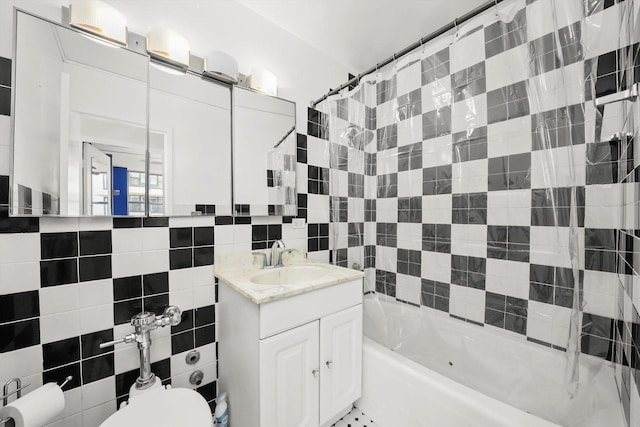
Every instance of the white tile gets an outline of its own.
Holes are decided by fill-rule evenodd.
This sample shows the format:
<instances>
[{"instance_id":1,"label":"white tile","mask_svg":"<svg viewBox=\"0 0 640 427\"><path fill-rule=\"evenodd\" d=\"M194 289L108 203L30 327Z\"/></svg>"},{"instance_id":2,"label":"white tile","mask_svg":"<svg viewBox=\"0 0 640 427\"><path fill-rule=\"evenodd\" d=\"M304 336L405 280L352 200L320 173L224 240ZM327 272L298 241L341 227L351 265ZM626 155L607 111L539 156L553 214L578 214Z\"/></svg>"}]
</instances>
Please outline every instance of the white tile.
<instances>
[{"instance_id":1,"label":"white tile","mask_svg":"<svg viewBox=\"0 0 640 427\"><path fill-rule=\"evenodd\" d=\"M487 245L486 241L487 237L487 225L471 224L451 224L451 252L459 255L463 255L486 258Z\"/></svg>"},{"instance_id":2,"label":"white tile","mask_svg":"<svg viewBox=\"0 0 640 427\"><path fill-rule=\"evenodd\" d=\"M555 9L551 0L539 0L526 7L527 23L527 32L528 40L532 41L554 31L554 9Z\"/></svg>"},{"instance_id":3,"label":"white tile","mask_svg":"<svg viewBox=\"0 0 640 427\"><path fill-rule=\"evenodd\" d=\"M396 248L392 248L381 246L376 247L376 268L386 271L396 271L397 267L397 252Z\"/></svg>"},{"instance_id":4,"label":"white tile","mask_svg":"<svg viewBox=\"0 0 640 427\"><path fill-rule=\"evenodd\" d=\"M80 305L79 284L69 284L67 285L54 286L41 288L39 292L40 298L40 312L42 316L52 315L79 309Z\"/></svg>"},{"instance_id":5,"label":"white tile","mask_svg":"<svg viewBox=\"0 0 640 427\"><path fill-rule=\"evenodd\" d=\"M307 146L308 164L316 166L328 168L330 161L328 141L323 140L312 136L308 136L307 141L308 142Z\"/></svg>"},{"instance_id":6,"label":"white tile","mask_svg":"<svg viewBox=\"0 0 640 427\"><path fill-rule=\"evenodd\" d=\"M451 119L452 133L466 132L470 134L473 130L487 125L487 107L486 94L483 93L474 97L469 97L454 104L452 108Z\"/></svg>"},{"instance_id":7,"label":"white tile","mask_svg":"<svg viewBox=\"0 0 640 427\"><path fill-rule=\"evenodd\" d=\"M152 227L148 228L143 228L142 239L142 250L146 251L153 250L160 250L169 248L169 228L165 227Z\"/></svg>"},{"instance_id":8,"label":"white tile","mask_svg":"<svg viewBox=\"0 0 640 427\"><path fill-rule=\"evenodd\" d=\"M453 193L487 192L488 188L488 183L486 178L488 173L488 163L487 159L481 159L472 161L456 163L452 166L452 189Z\"/></svg>"},{"instance_id":9,"label":"white tile","mask_svg":"<svg viewBox=\"0 0 640 427\"><path fill-rule=\"evenodd\" d=\"M0 353L0 379L4 382L11 378L18 377L23 379L29 375L40 374L43 368L43 364L42 345L33 346L3 353Z\"/></svg>"},{"instance_id":10,"label":"white tile","mask_svg":"<svg viewBox=\"0 0 640 427\"><path fill-rule=\"evenodd\" d=\"M9 175L11 170L10 162L11 156L11 150L9 146L4 145L0 145L0 174L5 175ZM0 116L1 118L5 116Z\"/></svg>"},{"instance_id":11,"label":"white tile","mask_svg":"<svg viewBox=\"0 0 640 427\"><path fill-rule=\"evenodd\" d=\"M40 232L42 233L59 232L63 232L78 231L79 218L55 217L45 217L40 218L39 222Z\"/></svg>"},{"instance_id":12,"label":"white tile","mask_svg":"<svg viewBox=\"0 0 640 427\"><path fill-rule=\"evenodd\" d=\"M193 292L190 288L186 290L176 291L170 292L169 297L169 304L174 305L178 307L182 310L192 309L194 306Z\"/></svg>"},{"instance_id":13,"label":"white tile","mask_svg":"<svg viewBox=\"0 0 640 427\"><path fill-rule=\"evenodd\" d=\"M217 373L217 364L215 363L209 363L211 364L203 365L198 365L198 369L199 369L204 373L203 382L207 382L207 383L217 379L218 378Z\"/></svg>"},{"instance_id":14,"label":"white tile","mask_svg":"<svg viewBox=\"0 0 640 427\"><path fill-rule=\"evenodd\" d=\"M423 178L423 174L422 169L416 169L414 170L398 172L397 185L398 185L397 190L398 197L408 197L422 194ZM351 217L348 221L352 222Z\"/></svg>"},{"instance_id":15,"label":"white tile","mask_svg":"<svg viewBox=\"0 0 640 427\"><path fill-rule=\"evenodd\" d=\"M40 233L18 233L14 234L0 234L0 264L35 262L40 260Z\"/></svg>"},{"instance_id":16,"label":"white tile","mask_svg":"<svg viewBox=\"0 0 640 427\"><path fill-rule=\"evenodd\" d=\"M487 92L529 79L529 59L528 44L525 43L521 45L505 51L486 60L485 64L486 70L486 88Z\"/></svg>"},{"instance_id":17,"label":"white tile","mask_svg":"<svg viewBox=\"0 0 640 427\"><path fill-rule=\"evenodd\" d=\"M422 250L422 224L404 223L397 223L397 233L398 247L402 247L403 249Z\"/></svg>"},{"instance_id":18,"label":"white tile","mask_svg":"<svg viewBox=\"0 0 640 427\"><path fill-rule=\"evenodd\" d=\"M112 274L113 278L119 278L132 276L141 274L142 256L142 252L133 252L129 253L113 253L112 258Z\"/></svg>"},{"instance_id":19,"label":"white tile","mask_svg":"<svg viewBox=\"0 0 640 427\"><path fill-rule=\"evenodd\" d=\"M111 376L106 378L86 384L81 387L82 393L82 408L85 410L110 401L116 399L115 382L115 376Z\"/></svg>"},{"instance_id":20,"label":"white tile","mask_svg":"<svg viewBox=\"0 0 640 427\"><path fill-rule=\"evenodd\" d=\"M582 43L584 47L584 58L592 58L617 49L619 40L625 40L624 35L620 34L621 28L617 31L612 32L603 30L608 27L608 22L619 22L619 16L620 14L618 5L606 9L601 12L591 15L585 20L582 29Z\"/></svg>"},{"instance_id":21,"label":"white tile","mask_svg":"<svg viewBox=\"0 0 640 427\"><path fill-rule=\"evenodd\" d=\"M80 310L79 314L80 316L80 330L82 334L85 334L106 329L110 329L114 327L114 322L113 303L109 303Z\"/></svg>"},{"instance_id":22,"label":"white tile","mask_svg":"<svg viewBox=\"0 0 640 427\"><path fill-rule=\"evenodd\" d=\"M416 115L416 116L406 119L398 123L397 131L398 147L415 143L422 142L422 115ZM374 140L371 144L375 146Z\"/></svg>"},{"instance_id":23,"label":"white tile","mask_svg":"<svg viewBox=\"0 0 640 427\"><path fill-rule=\"evenodd\" d=\"M197 348L201 356L199 361L195 364L196 368L198 368L201 366L205 366L216 362L216 343L211 343L204 346Z\"/></svg>"},{"instance_id":24,"label":"white tile","mask_svg":"<svg viewBox=\"0 0 640 427\"><path fill-rule=\"evenodd\" d=\"M116 229L112 230L112 251L114 255L117 254L135 252L140 252L143 247L143 228L127 228L125 229Z\"/></svg>"},{"instance_id":25,"label":"white tile","mask_svg":"<svg viewBox=\"0 0 640 427\"><path fill-rule=\"evenodd\" d=\"M423 251L422 253L421 268L422 272L421 277L427 279L448 283L451 281L451 257L449 254Z\"/></svg>"},{"instance_id":26,"label":"white tile","mask_svg":"<svg viewBox=\"0 0 640 427\"><path fill-rule=\"evenodd\" d=\"M78 219L78 227L79 231L109 230L113 229L113 221L111 217L82 217Z\"/></svg>"},{"instance_id":27,"label":"white tile","mask_svg":"<svg viewBox=\"0 0 640 427\"><path fill-rule=\"evenodd\" d=\"M397 214L397 198L379 198L376 202L376 218L377 222L395 223L398 221ZM424 209L424 202L423 207Z\"/></svg>"},{"instance_id":28,"label":"white tile","mask_svg":"<svg viewBox=\"0 0 640 427\"><path fill-rule=\"evenodd\" d=\"M446 135L444 136L431 139L423 145L423 168L451 164L452 160L452 135Z\"/></svg>"},{"instance_id":29,"label":"white tile","mask_svg":"<svg viewBox=\"0 0 640 427\"><path fill-rule=\"evenodd\" d=\"M528 300L530 283L529 280L529 263L516 262L489 258L486 261L486 291L515 297Z\"/></svg>"},{"instance_id":30,"label":"white tile","mask_svg":"<svg viewBox=\"0 0 640 427\"><path fill-rule=\"evenodd\" d=\"M487 130L488 142L487 146L489 158L499 157L514 154L530 152L532 146L531 131L531 115L521 117L496 123L489 125Z\"/></svg>"},{"instance_id":31,"label":"white tile","mask_svg":"<svg viewBox=\"0 0 640 427\"><path fill-rule=\"evenodd\" d=\"M452 105L451 76L446 76L422 87L421 97L422 105L422 112L425 113L439 109L448 106Z\"/></svg>"},{"instance_id":32,"label":"white tile","mask_svg":"<svg viewBox=\"0 0 640 427\"><path fill-rule=\"evenodd\" d=\"M99 305L108 304L113 304L113 279L104 279L95 281L83 282L79 287L79 296L80 302L79 306L83 308L87 308Z\"/></svg>"},{"instance_id":33,"label":"white tile","mask_svg":"<svg viewBox=\"0 0 640 427\"><path fill-rule=\"evenodd\" d=\"M18 263L4 264L0 263L0 294L6 294L36 290L40 289L40 267L39 262L29 262L25 263Z\"/></svg>"},{"instance_id":34,"label":"white tile","mask_svg":"<svg viewBox=\"0 0 640 427\"><path fill-rule=\"evenodd\" d=\"M176 292L187 290L191 290L193 286L193 269L189 268L190 269L183 269L173 270L169 271L169 290L170 294Z\"/></svg>"},{"instance_id":35,"label":"white tile","mask_svg":"<svg viewBox=\"0 0 640 427\"><path fill-rule=\"evenodd\" d=\"M148 274L169 271L169 250L160 250L158 251L148 251L142 252L142 265L138 267L141 269L142 274Z\"/></svg>"},{"instance_id":36,"label":"white tile","mask_svg":"<svg viewBox=\"0 0 640 427\"><path fill-rule=\"evenodd\" d=\"M476 31L476 32L454 42L450 48L450 66L452 74L485 60L485 52L483 48L479 49L478 46L484 46L484 31Z\"/></svg>"},{"instance_id":37,"label":"white tile","mask_svg":"<svg viewBox=\"0 0 640 427\"><path fill-rule=\"evenodd\" d=\"M127 372L134 369L139 369L140 364L138 348L134 345L122 345L116 348L114 356L114 364L115 374ZM123 334L117 335L113 332L116 337L119 337Z\"/></svg>"},{"instance_id":38,"label":"white tile","mask_svg":"<svg viewBox=\"0 0 640 427\"><path fill-rule=\"evenodd\" d=\"M208 265L206 266L193 267L193 282L194 286L206 286L214 284L214 265Z\"/></svg>"},{"instance_id":39,"label":"white tile","mask_svg":"<svg viewBox=\"0 0 640 427\"><path fill-rule=\"evenodd\" d=\"M49 343L68 338L81 335L80 320L80 311L68 311L63 313L41 317L40 322L40 330L41 342L44 344Z\"/></svg>"},{"instance_id":40,"label":"white tile","mask_svg":"<svg viewBox=\"0 0 640 427\"><path fill-rule=\"evenodd\" d=\"M396 285L396 298L406 301L414 303L419 305L421 301L421 280L419 277L415 277L403 275L401 275L402 277Z\"/></svg>"},{"instance_id":41,"label":"white tile","mask_svg":"<svg viewBox=\"0 0 640 427\"><path fill-rule=\"evenodd\" d=\"M154 337L153 342L151 349L151 359L152 363L171 357L171 337L169 336L160 338ZM167 327L163 329L168 329Z\"/></svg>"},{"instance_id":42,"label":"white tile","mask_svg":"<svg viewBox=\"0 0 640 427\"><path fill-rule=\"evenodd\" d=\"M391 100L377 106L376 109L376 127L379 129L386 126L392 125L397 122L399 117L398 108L398 100L399 99L395 98Z\"/></svg>"},{"instance_id":43,"label":"white tile","mask_svg":"<svg viewBox=\"0 0 640 427\"><path fill-rule=\"evenodd\" d=\"M422 221L424 223L449 224L452 222L451 216L452 202L452 196L448 193L443 195L427 196L423 196L422 209L423 216Z\"/></svg>"},{"instance_id":44,"label":"white tile","mask_svg":"<svg viewBox=\"0 0 640 427\"><path fill-rule=\"evenodd\" d=\"M215 287L211 285L207 285L205 286L195 287L193 291L194 295L194 301L196 301L198 306L202 307L202 306L214 304L215 300Z\"/></svg>"},{"instance_id":45,"label":"white tile","mask_svg":"<svg viewBox=\"0 0 640 427\"><path fill-rule=\"evenodd\" d=\"M422 80L421 73L421 61L416 61L413 65L408 66L397 72L397 95L400 96L412 91L421 87Z\"/></svg>"},{"instance_id":46,"label":"white tile","mask_svg":"<svg viewBox=\"0 0 640 427\"><path fill-rule=\"evenodd\" d=\"M83 424L86 426L98 426L104 422L109 416L116 412L117 408L117 403L116 399L86 410L83 413Z\"/></svg>"}]
</instances>

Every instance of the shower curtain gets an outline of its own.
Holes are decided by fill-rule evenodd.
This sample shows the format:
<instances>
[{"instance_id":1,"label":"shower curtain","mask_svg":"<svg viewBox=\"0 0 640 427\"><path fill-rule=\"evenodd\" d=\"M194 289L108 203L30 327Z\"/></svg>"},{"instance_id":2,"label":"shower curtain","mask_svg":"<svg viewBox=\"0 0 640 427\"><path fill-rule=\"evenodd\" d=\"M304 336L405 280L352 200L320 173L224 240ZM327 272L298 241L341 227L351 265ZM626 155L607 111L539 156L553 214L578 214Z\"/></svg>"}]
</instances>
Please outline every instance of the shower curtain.
<instances>
[{"instance_id":1,"label":"shower curtain","mask_svg":"<svg viewBox=\"0 0 640 427\"><path fill-rule=\"evenodd\" d=\"M566 425L578 425L598 405L588 393L609 354L590 362L586 371L580 363L585 328L592 331L598 326L582 315L591 302L583 297L584 269L611 271L607 241L587 248L585 232L585 187L612 173L597 166L618 162L633 144L635 101L625 101L596 106L595 99L630 88L635 81L636 46L634 1L626 0L613 19L606 0L508 0L360 81L350 89L327 99L317 107L328 116L330 169L330 259L336 264L365 271L365 293L371 297L448 313L450 317L485 327L489 326L565 353L564 397L561 402L550 402L547 414L536 414ZM409 309L402 321L388 318L385 345L429 367L429 358L411 345L423 332L438 326L412 317ZM519 392L535 383L526 376L511 384L507 403L528 408ZM600 58L607 52L617 52L613 71L607 73ZM383 306L377 306L368 316L386 317ZM624 182L624 171L618 170L613 182Z\"/></svg>"}]
</instances>

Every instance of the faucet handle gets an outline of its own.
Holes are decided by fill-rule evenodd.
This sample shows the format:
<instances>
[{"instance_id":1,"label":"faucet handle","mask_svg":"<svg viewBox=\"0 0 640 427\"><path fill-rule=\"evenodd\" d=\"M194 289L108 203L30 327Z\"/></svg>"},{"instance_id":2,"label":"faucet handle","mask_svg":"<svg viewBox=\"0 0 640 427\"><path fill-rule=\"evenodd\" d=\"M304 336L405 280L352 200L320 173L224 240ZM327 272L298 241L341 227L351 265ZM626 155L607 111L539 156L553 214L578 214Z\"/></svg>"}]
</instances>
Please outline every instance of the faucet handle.
<instances>
[{"instance_id":1,"label":"faucet handle","mask_svg":"<svg viewBox=\"0 0 640 427\"><path fill-rule=\"evenodd\" d=\"M168 325L173 326L178 326L181 322L181 311L178 307L174 306L168 306L164 311L162 316L158 320L159 326L163 327Z\"/></svg>"},{"instance_id":2,"label":"faucet handle","mask_svg":"<svg viewBox=\"0 0 640 427\"><path fill-rule=\"evenodd\" d=\"M262 257L262 267L263 269L267 267L268 265L268 261L267 254L262 252L252 252L252 255Z\"/></svg>"},{"instance_id":3,"label":"faucet handle","mask_svg":"<svg viewBox=\"0 0 640 427\"><path fill-rule=\"evenodd\" d=\"M136 336L133 332L132 334L127 335L124 337L116 340L105 342L99 344L99 348L102 349L109 347L115 346L115 345L123 343L131 343L136 341Z\"/></svg>"}]
</instances>

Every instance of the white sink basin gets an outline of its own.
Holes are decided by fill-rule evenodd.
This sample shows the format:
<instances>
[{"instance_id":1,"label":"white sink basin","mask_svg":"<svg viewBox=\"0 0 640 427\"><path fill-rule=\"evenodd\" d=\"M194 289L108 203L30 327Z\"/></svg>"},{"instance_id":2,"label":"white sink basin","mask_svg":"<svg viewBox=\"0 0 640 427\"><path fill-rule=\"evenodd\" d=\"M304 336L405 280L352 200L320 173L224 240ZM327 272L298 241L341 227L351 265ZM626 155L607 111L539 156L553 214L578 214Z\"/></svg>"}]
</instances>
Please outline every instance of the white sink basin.
<instances>
[{"instance_id":1,"label":"white sink basin","mask_svg":"<svg viewBox=\"0 0 640 427\"><path fill-rule=\"evenodd\" d=\"M305 284L319 279L326 270L326 267L315 265L291 265L268 270L261 271L250 278L250 281L256 284L265 285L286 285Z\"/></svg>"}]
</instances>

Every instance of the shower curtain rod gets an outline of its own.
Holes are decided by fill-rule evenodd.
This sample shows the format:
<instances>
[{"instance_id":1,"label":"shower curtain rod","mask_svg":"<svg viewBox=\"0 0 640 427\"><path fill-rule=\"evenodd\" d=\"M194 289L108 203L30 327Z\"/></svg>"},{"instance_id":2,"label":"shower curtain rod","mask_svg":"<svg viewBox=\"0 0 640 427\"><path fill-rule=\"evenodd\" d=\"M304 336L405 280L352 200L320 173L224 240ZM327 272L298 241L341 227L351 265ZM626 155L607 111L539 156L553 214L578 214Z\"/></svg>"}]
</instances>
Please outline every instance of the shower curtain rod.
<instances>
[{"instance_id":1,"label":"shower curtain rod","mask_svg":"<svg viewBox=\"0 0 640 427\"><path fill-rule=\"evenodd\" d=\"M315 106L326 99L330 96L338 93L345 88L355 83L359 82L361 78L376 71L428 42L445 33L485 11L496 6L504 0L491 0L479 6L428 35L422 38L398 52L388 58L349 80L335 89L330 89L328 93L316 100L311 102L311 108Z\"/></svg>"}]
</instances>

